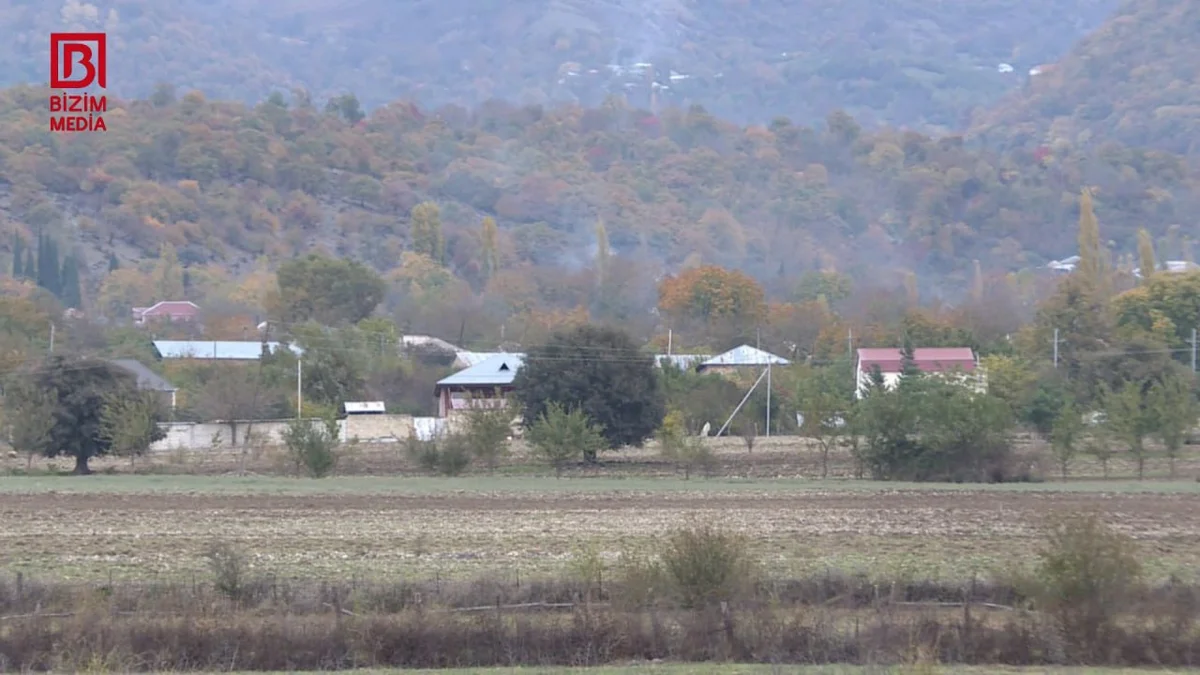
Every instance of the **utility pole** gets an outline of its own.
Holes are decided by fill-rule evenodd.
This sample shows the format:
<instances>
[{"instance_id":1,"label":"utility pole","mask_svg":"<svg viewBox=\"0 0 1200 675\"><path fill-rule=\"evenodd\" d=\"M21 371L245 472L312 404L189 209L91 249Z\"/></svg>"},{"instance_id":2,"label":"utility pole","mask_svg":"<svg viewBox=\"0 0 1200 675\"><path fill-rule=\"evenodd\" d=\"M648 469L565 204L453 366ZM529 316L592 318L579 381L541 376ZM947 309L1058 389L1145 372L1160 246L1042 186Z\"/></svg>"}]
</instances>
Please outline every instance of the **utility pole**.
<instances>
[{"instance_id":1,"label":"utility pole","mask_svg":"<svg viewBox=\"0 0 1200 675\"><path fill-rule=\"evenodd\" d=\"M668 329L668 337L667 354L669 357L672 353L672 346L673 334L671 329Z\"/></svg>"},{"instance_id":2,"label":"utility pole","mask_svg":"<svg viewBox=\"0 0 1200 675\"><path fill-rule=\"evenodd\" d=\"M768 362L766 372L766 384L767 388L766 393L766 437L770 438L771 426L771 363L769 359Z\"/></svg>"},{"instance_id":3,"label":"utility pole","mask_svg":"<svg viewBox=\"0 0 1200 675\"><path fill-rule=\"evenodd\" d=\"M1055 328L1054 331L1053 358L1054 368L1057 369L1058 368L1059 352L1059 329Z\"/></svg>"},{"instance_id":4,"label":"utility pole","mask_svg":"<svg viewBox=\"0 0 1200 675\"><path fill-rule=\"evenodd\" d=\"M50 325L49 348L49 353L53 355L55 340L55 333L56 327L53 321Z\"/></svg>"},{"instance_id":5,"label":"utility pole","mask_svg":"<svg viewBox=\"0 0 1200 675\"><path fill-rule=\"evenodd\" d=\"M302 358L297 356L297 420L302 419Z\"/></svg>"}]
</instances>

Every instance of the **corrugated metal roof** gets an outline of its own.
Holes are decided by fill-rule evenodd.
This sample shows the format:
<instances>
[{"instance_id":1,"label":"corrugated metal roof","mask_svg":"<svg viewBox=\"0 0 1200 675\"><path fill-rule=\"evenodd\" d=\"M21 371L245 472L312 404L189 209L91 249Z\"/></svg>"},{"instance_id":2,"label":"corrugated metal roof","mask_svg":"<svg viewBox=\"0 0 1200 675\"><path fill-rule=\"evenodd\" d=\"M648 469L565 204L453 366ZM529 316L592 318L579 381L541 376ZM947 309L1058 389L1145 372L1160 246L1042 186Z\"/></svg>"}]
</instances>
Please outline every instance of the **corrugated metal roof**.
<instances>
[{"instance_id":1,"label":"corrugated metal roof","mask_svg":"<svg viewBox=\"0 0 1200 675\"><path fill-rule=\"evenodd\" d=\"M927 372L938 372L960 368L966 371L974 370L976 366L976 358L972 349L967 347L955 347L951 348L913 348L913 357L915 365L921 370ZM860 369L865 371L878 366L882 373L901 372L903 357L901 348L861 348L857 350Z\"/></svg>"},{"instance_id":2,"label":"corrugated metal roof","mask_svg":"<svg viewBox=\"0 0 1200 675\"><path fill-rule=\"evenodd\" d=\"M456 359L458 363L462 364L466 367L471 367L479 364L497 355L506 354L503 352L478 352L463 350L456 351Z\"/></svg>"},{"instance_id":3,"label":"corrugated metal roof","mask_svg":"<svg viewBox=\"0 0 1200 675\"><path fill-rule=\"evenodd\" d=\"M748 345L743 345L704 361L701 365L702 367L723 366L764 366L769 364L774 365L789 365L791 361Z\"/></svg>"},{"instance_id":4,"label":"corrugated metal roof","mask_svg":"<svg viewBox=\"0 0 1200 675\"><path fill-rule=\"evenodd\" d=\"M257 360L261 357L263 343L256 341L184 341L156 340L153 344L163 359L182 359L186 358L208 360ZM267 346L273 354L282 345L278 342L268 342ZM296 355L303 354L303 349L294 345L287 345Z\"/></svg>"},{"instance_id":5,"label":"corrugated metal roof","mask_svg":"<svg viewBox=\"0 0 1200 675\"><path fill-rule=\"evenodd\" d=\"M655 356L657 365L661 367L667 363L671 363L676 367L682 369L691 368L712 358L712 355L680 354L660 354Z\"/></svg>"},{"instance_id":6,"label":"corrugated metal roof","mask_svg":"<svg viewBox=\"0 0 1200 675\"><path fill-rule=\"evenodd\" d=\"M115 359L110 362L134 375L136 379L138 388L144 390L169 392L178 390L161 376L154 372L144 364L134 359Z\"/></svg>"},{"instance_id":7,"label":"corrugated metal roof","mask_svg":"<svg viewBox=\"0 0 1200 675\"><path fill-rule=\"evenodd\" d=\"M525 354L507 353L493 355L481 362L440 380L437 386L485 386L492 385L497 386L510 385L518 370L523 364Z\"/></svg>"}]
</instances>

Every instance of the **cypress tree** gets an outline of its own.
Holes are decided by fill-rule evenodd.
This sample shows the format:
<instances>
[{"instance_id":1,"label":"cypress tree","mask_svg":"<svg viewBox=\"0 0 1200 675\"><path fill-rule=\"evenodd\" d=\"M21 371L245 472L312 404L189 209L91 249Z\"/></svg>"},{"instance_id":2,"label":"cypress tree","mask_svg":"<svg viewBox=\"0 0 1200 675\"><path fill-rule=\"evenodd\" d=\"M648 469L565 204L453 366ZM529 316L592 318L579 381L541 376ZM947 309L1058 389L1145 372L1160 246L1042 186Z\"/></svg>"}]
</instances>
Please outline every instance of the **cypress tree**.
<instances>
[{"instance_id":1,"label":"cypress tree","mask_svg":"<svg viewBox=\"0 0 1200 675\"><path fill-rule=\"evenodd\" d=\"M81 291L77 260L73 254L68 254L64 259L60 277L62 288L60 298L67 307L79 309L82 304Z\"/></svg>"},{"instance_id":2,"label":"cypress tree","mask_svg":"<svg viewBox=\"0 0 1200 675\"><path fill-rule=\"evenodd\" d=\"M36 279L36 270L33 249L27 248L25 252L25 262L23 274L24 278L32 281Z\"/></svg>"},{"instance_id":3,"label":"cypress tree","mask_svg":"<svg viewBox=\"0 0 1200 675\"><path fill-rule=\"evenodd\" d=\"M51 237L45 237L42 254L39 258L38 265L38 285L48 290L56 296L60 296L62 291L61 270L56 242Z\"/></svg>"},{"instance_id":4,"label":"cypress tree","mask_svg":"<svg viewBox=\"0 0 1200 675\"><path fill-rule=\"evenodd\" d=\"M24 245L24 240L18 235L14 233L13 246L12 271L13 278L19 278L23 275Z\"/></svg>"},{"instance_id":5,"label":"cypress tree","mask_svg":"<svg viewBox=\"0 0 1200 675\"><path fill-rule=\"evenodd\" d=\"M108 260L108 271L111 272L115 271L120 268L119 260L114 253L110 253Z\"/></svg>"}]
</instances>

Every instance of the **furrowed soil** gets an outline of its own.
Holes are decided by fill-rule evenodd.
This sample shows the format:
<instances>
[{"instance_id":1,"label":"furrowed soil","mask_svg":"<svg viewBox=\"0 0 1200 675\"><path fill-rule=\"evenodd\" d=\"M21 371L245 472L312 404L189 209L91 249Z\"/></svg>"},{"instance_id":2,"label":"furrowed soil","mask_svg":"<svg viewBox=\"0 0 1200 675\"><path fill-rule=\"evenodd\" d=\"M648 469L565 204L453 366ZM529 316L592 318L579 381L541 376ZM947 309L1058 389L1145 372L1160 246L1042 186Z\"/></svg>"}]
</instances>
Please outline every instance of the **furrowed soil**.
<instances>
[{"instance_id":1,"label":"furrowed soil","mask_svg":"<svg viewBox=\"0 0 1200 675\"><path fill-rule=\"evenodd\" d=\"M996 575L1033 559L1045 520L1057 514L1093 512L1137 539L1151 577L1195 580L1194 562L1200 554L1200 501L1187 486L1152 491L1124 491L1103 484L1059 490L1044 484L1030 490L951 488L899 489L858 481L836 488L787 489L753 484L723 487L701 481L662 481L675 489L639 490L656 482L613 481L610 490L600 480L587 483L588 489L571 490L572 481L476 478L436 482L436 489L414 489L410 478L383 489L379 478L289 482L304 489L282 489L280 479L264 479L260 487L243 481L239 490L206 493L204 483L216 490L221 478L197 478L188 490L162 491L159 477L96 477L76 479L3 479L0 488L0 569L42 579L97 581L109 579L178 580L207 576L203 551L217 540L231 543L249 555L253 573L284 578L391 580L463 579L484 576L521 580L565 571L587 547L611 562L622 552L645 550L676 527L710 523L746 534L764 565L777 575L862 572L880 579L914 578L951 581ZM106 489L105 480L121 480L120 489Z\"/></svg>"}]
</instances>

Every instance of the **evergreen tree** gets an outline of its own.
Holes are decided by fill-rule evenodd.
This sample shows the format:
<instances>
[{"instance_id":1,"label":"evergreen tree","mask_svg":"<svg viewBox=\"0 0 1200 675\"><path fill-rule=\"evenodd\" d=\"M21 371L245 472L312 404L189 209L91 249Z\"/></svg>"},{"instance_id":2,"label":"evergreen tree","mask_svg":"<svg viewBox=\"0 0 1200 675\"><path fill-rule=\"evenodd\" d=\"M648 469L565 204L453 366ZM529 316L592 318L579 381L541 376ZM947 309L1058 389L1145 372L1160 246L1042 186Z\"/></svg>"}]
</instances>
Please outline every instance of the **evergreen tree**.
<instances>
[{"instance_id":1,"label":"evergreen tree","mask_svg":"<svg viewBox=\"0 0 1200 675\"><path fill-rule=\"evenodd\" d=\"M110 253L108 260L108 270L110 273L119 269L120 269L120 264L118 259L114 253Z\"/></svg>"},{"instance_id":2,"label":"evergreen tree","mask_svg":"<svg viewBox=\"0 0 1200 675\"><path fill-rule=\"evenodd\" d=\"M24 270L22 275L25 279L32 280L36 279L36 265L32 248L26 248L25 253L25 261Z\"/></svg>"},{"instance_id":3,"label":"evergreen tree","mask_svg":"<svg viewBox=\"0 0 1200 675\"><path fill-rule=\"evenodd\" d=\"M24 242L20 235L14 234L13 245L12 274L13 278L20 278L23 273L23 264Z\"/></svg>"},{"instance_id":4,"label":"evergreen tree","mask_svg":"<svg viewBox=\"0 0 1200 675\"><path fill-rule=\"evenodd\" d=\"M62 286L60 298L65 305L70 308L80 308L82 304L81 289L77 260L73 254L68 254L64 259L60 277Z\"/></svg>"},{"instance_id":5,"label":"evergreen tree","mask_svg":"<svg viewBox=\"0 0 1200 675\"><path fill-rule=\"evenodd\" d=\"M61 293L60 267L56 242L48 236L42 236L37 267L37 284L57 296Z\"/></svg>"},{"instance_id":6,"label":"evergreen tree","mask_svg":"<svg viewBox=\"0 0 1200 675\"><path fill-rule=\"evenodd\" d=\"M921 372L916 364L915 357L915 350L910 337L906 334L903 341L903 346L901 352L901 366L902 378L908 378L912 376L919 376Z\"/></svg>"}]
</instances>

